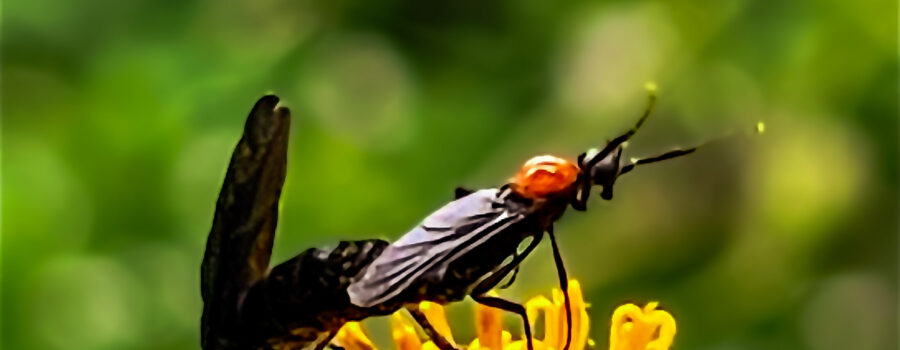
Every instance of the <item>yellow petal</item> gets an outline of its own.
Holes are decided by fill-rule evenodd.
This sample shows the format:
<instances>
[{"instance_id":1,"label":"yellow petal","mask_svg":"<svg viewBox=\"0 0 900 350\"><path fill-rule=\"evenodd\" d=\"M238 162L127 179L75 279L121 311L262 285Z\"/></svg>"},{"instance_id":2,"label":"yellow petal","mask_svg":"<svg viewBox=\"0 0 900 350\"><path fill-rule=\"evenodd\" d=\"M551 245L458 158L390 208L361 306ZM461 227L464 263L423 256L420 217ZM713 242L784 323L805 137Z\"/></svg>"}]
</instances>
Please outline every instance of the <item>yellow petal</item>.
<instances>
[{"instance_id":1,"label":"yellow petal","mask_svg":"<svg viewBox=\"0 0 900 350\"><path fill-rule=\"evenodd\" d=\"M525 341L523 340L518 340L513 342L508 346L503 349L504 350L527 350L527 345Z\"/></svg>"},{"instance_id":2,"label":"yellow petal","mask_svg":"<svg viewBox=\"0 0 900 350\"><path fill-rule=\"evenodd\" d=\"M572 316L572 334L570 350L583 350L587 344L587 340L589 335L589 318L586 310L588 305L584 302L582 290L579 282L575 280L569 280L568 293L570 297ZM561 312L565 312L564 307Z\"/></svg>"},{"instance_id":3,"label":"yellow petal","mask_svg":"<svg viewBox=\"0 0 900 350\"><path fill-rule=\"evenodd\" d=\"M484 349L497 350L502 350L502 344L503 310L478 304L476 306L476 328L479 345Z\"/></svg>"},{"instance_id":4,"label":"yellow petal","mask_svg":"<svg viewBox=\"0 0 900 350\"><path fill-rule=\"evenodd\" d=\"M554 304L543 295L539 295L530 299L525 305L527 315L530 321L537 320L539 312L543 312L545 322L543 343L548 344L555 344L558 332L558 313Z\"/></svg>"},{"instance_id":5,"label":"yellow petal","mask_svg":"<svg viewBox=\"0 0 900 350\"><path fill-rule=\"evenodd\" d=\"M661 310L657 310L653 312L652 318L655 323L659 325L659 333L658 337L647 345L647 350L666 350L671 346L676 330L676 324L674 318L668 312Z\"/></svg>"},{"instance_id":6,"label":"yellow petal","mask_svg":"<svg viewBox=\"0 0 900 350\"><path fill-rule=\"evenodd\" d=\"M571 336L569 343L569 350L583 350L587 344L587 340L589 335L589 318L586 311L588 305L584 302L582 290L580 284L577 280L573 279L569 281L567 292L570 298L571 314L572 321ZM557 289L553 289L553 302L555 310L555 314L554 327L547 327L544 329L551 329L554 334L549 338L545 337L545 343L549 346L558 349L563 349L565 345L568 331L564 293Z\"/></svg>"},{"instance_id":7,"label":"yellow petal","mask_svg":"<svg viewBox=\"0 0 900 350\"><path fill-rule=\"evenodd\" d=\"M511 333L507 331L503 330L505 331L502 331L501 339L502 347L505 348L511 343Z\"/></svg>"},{"instance_id":8,"label":"yellow petal","mask_svg":"<svg viewBox=\"0 0 900 350\"><path fill-rule=\"evenodd\" d=\"M426 316L428 320L438 333L444 337L450 343L455 346L456 344L452 336L451 330L446 318L446 315L443 306L439 304L427 301L420 302L420 309Z\"/></svg>"},{"instance_id":9,"label":"yellow petal","mask_svg":"<svg viewBox=\"0 0 900 350\"><path fill-rule=\"evenodd\" d=\"M501 336L501 349L507 349L511 342L511 334L507 331L503 330ZM474 339L465 350L477 350L486 349L481 347L480 342L478 338Z\"/></svg>"},{"instance_id":10,"label":"yellow petal","mask_svg":"<svg viewBox=\"0 0 900 350\"><path fill-rule=\"evenodd\" d=\"M338 332L334 338L333 342L347 350L374 350L375 348L373 344L362 329L360 322L347 322Z\"/></svg>"},{"instance_id":11,"label":"yellow petal","mask_svg":"<svg viewBox=\"0 0 900 350\"><path fill-rule=\"evenodd\" d=\"M554 337L545 337L544 341L547 346L556 349L562 349L566 340L567 334L567 318L565 309L564 296L561 290L554 288L552 291L553 305L554 303L553 312L555 321L552 327L547 326L546 330L552 328Z\"/></svg>"},{"instance_id":12,"label":"yellow petal","mask_svg":"<svg viewBox=\"0 0 900 350\"><path fill-rule=\"evenodd\" d=\"M503 350L527 350L527 342L524 340L517 340L504 347ZM550 350L553 349L549 347L544 343L538 340L533 341L534 350Z\"/></svg>"},{"instance_id":13,"label":"yellow petal","mask_svg":"<svg viewBox=\"0 0 900 350\"><path fill-rule=\"evenodd\" d=\"M676 331L674 318L668 312L661 310L655 310L657 302L650 302L642 309L633 304L626 304L617 308L612 317L610 337L610 350L666 350L670 347Z\"/></svg>"},{"instance_id":14,"label":"yellow petal","mask_svg":"<svg viewBox=\"0 0 900 350\"><path fill-rule=\"evenodd\" d=\"M391 318L392 338L395 344L396 349L401 350L420 350L422 347L422 343L418 336L414 327L401 313L397 312L392 315Z\"/></svg>"},{"instance_id":15,"label":"yellow petal","mask_svg":"<svg viewBox=\"0 0 900 350\"><path fill-rule=\"evenodd\" d=\"M421 350L441 350L431 341L425 342L422 346Z\"/></svg>"},{"instance_id":16,"label":"yellow petal","mask_svg":"<svg viewBox=\"0 0 900 350\"><path fill-rule=\"evenodd\" d=\"M537 319L539 311L540 312L553 305L552 304L549 299L542 295L539 295L530 299L525 303L526 313L530 321Z\"/></svg>"}]
</instances>

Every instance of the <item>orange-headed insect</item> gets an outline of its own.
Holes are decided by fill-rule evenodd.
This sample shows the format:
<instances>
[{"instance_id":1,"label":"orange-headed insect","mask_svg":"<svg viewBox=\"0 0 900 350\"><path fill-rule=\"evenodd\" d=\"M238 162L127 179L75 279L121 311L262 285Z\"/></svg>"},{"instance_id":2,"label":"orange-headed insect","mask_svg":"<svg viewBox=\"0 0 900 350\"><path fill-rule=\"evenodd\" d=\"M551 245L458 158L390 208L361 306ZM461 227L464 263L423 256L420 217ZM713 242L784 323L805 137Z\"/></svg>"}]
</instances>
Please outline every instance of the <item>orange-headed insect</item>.
<instances>
[{"instance_id":1,"label":"orange-headed insect","mask_svg":"<svg viewBox=\"0 0 900 350\"><path fill-rule=\"evenodd\" d=\"M692 153L696 148L677 149L655 157L624 162L621 158L624 143L632 137L652 112L655 102L654 90L648 87L650 94L647 108L634 127L611 141L601 150L589 150L573 162L551 155L538 156L528 160L509 183L499 188L474 191L457 189L457 199L430 215L422 223L390 245L353 280L348 289L349 299L354 306L366 308L383 308L392 312L400 307L407 307L440 348L447 350L452 346L432 329L425 318L414 307L423 300L444 303L458 301L469 295L479 303L516 313L523 319L528 347L532 349L530 328L525 309L519 304L486 294L509 275L512 282L520 263L538 244L546 231L550 239L562 289L567 290L567 278L553 230L553 224L570 205L577 210L585 210L591 188L595 185L602 186L601 198L608 200L612 198L612 188L617 178L637 166ZM566 293L567 319L571 322L570 302ZM566 334L566 350L571 339L571 329ZM529 242L521 251L519 245Z\"/></svg>"},{"instance_id":2,"label":"orange-headed insect","mask_svg":"<svg viewBox=\"0 0 900 350\"><path fill-rule=\"evenodd\" d=\"M601 198L611 200L615 181L638 166L691 153L695 148L677 149L655 157L622 161L623 144L633 136L652 112L656 98L651 89L647 109L632 128L610 141L601 150L591 150L579 156L575 162L548 155L535 157L527 161L510 182L500 187L473 191L457 189L456 199L434 212L408 232L392 243L377 239L342 243L334 249L311 249L273 268L247 291L235 291L238 298L236 316L222 321L231 327L220 333L236 338L247 347L258 348L288 343L293 346L323 348L345 322L392 313L402 308L408 309L438 347L444 350L452 349L453 345L436 332L418 307L421 301L444 303L459 301L469 296L478 303L516 313L522 318L529 350L533 349L531 331L525 309L522 305L487 293L506 279L512 284L521 261L540 243L545 233L549 236L562 290L567 290L567 276L552 226L570 205L577 210L585 210L593 186L602 186ZM571 309L568 293L564 293L568 321L571 325ZM571 329L566 330L566 350L571 340ZM211 237L210 247L218 247Z\"/></svg>"}]
</instances>

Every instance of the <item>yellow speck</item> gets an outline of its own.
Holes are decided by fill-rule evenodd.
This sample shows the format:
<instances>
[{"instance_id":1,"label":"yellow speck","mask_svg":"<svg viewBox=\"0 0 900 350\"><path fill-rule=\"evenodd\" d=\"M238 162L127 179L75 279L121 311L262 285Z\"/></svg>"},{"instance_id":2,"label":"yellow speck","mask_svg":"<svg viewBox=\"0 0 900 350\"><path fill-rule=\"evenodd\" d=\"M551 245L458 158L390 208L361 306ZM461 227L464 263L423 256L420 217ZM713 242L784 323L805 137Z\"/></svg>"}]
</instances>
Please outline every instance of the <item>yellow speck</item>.
<instances>
[{"instance_id":1,"label":"yellow speck","mask_svg":"<svg viewBox=\"0 0 900 350\"><path fill-rule=\"evenodd\" d=\"M764 133L765 129L765 124L761 121L759 121L756 126L756 130L758 134L760 134Z\"/></svg>"},{"instance_id":2,"label":"yellow speck","mask_svg":"<svg viewBox=\"0 0 900 350\"><path fill-rule=\"evenodd\" d=\"M658 88L656 83L652 81L648 81L650 82L645 83L645 89L648 93L653 94L655 94L656 93Z\"/></svg>"},{"instance_id":3,"label":"yellow speck","mask_svg":"<svg viewBox=\"0 0 900 350\"><path fill-rule=\"evenodd\" d=\"M635 163L640 159L633 157L631 157L630 160L631 163Z\"/></svg>"}]
</instances>

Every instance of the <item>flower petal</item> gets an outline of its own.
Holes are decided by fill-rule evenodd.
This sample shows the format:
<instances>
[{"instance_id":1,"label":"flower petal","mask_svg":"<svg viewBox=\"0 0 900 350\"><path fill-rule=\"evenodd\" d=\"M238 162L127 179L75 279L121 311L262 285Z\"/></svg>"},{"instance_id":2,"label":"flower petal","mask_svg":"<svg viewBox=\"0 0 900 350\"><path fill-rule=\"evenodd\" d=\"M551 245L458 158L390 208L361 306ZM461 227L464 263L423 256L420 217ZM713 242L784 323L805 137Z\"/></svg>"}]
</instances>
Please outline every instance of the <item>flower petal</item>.
<instances>
[{"instance_id":1,"label":"flower petal","mask_svg":"<svg viewBox=\"0 0 900 350\"><path fill-rule=\"evenodd\" d=\"M524 340L518 340L511 343L502 350L527 350L527 342ZM547 346L545 343L538 340L534 340L533 344L534 346L534 350L549 350L554 349Z\"/></svg>"},{"instance_id":2,"label":"flower petal","mask_svg":"<svg viewBox=\"0 0 900 350\"><path fill-rule=\"evenodd\" d=\"M568 292L571 301L572 321L572 334L570 350L582 350L585 348L589 334L589 318L586 310L588 305L584 302L582 290L580 284L577 280L569 280ZM564 305L560 312L565 313Z\"/></svg>"},{"instance_id":3,"label":"flower petal","mask_svg":"<svg viewBox=\"0 0 900 350\"><path fill-rule=\"evenodd\" d=\"M502 350L503 312L502 310L480 304L476 304L476 328L478 340L478 345L483 348L493 350ZM496 293L488 293L490 295Z\"/></svg>"},{"instance_id":4,"label":"flower petal","mask_svg":"<svg viewBox=\"0 0 900 350\"><path fill-rule=\"evenodd\" d=\"M650 302L642 309L633 304L626 304L619 307L615 310L612 318L610 336L610 350L667 350L671 345L675 332L675 320L668 312L654 309L659 305L655 302Z\"/></svg>"},{"instance_id":5,"label":"flower petal","mask_svg":"<svg viewBox=\"0 0 900 350\"><path fill-rule=\"evenodd\" d=\"M545 343L550 347L557 349L562 349L566 340L567 330L567 319L563 292L555 287L552 291L553 305L554 303L553 312L555 321L552 327L548 325L547 329L552 329L552 338L548 336L545 337Z\"/></svg>"},{"instance_id":6,"label":"flower petal","mask_svg":"<svg viewBox=\"0 0 900 350\"><path fill-rule=\"evenodd\" d=\"M427 342L423 344L421 350L441 350L431 341L427 341Z\"/></svg>"},{"instance_id":7,"label":"flower petal","mask_svg":"<svg viewBox=\"0 0 900 350\"><path fill-rule=\"evenodd\" d=\"M556 307L549 299L542 295L540 295L530 299L525 305L527 316L531 322L538 319L539 312L544 312L544 321L545 321L543 342L546 344L555 344L558 332L558 313Z\"/></svg>"},{"instance_id":8,"label":"flower petal","mask_svg":"<svg viewBox=\"0 0 900 350\"><path fill-rule=\"evenodd\" d=\"M375 348L373 343L366 335L359 322L347 322L338 332L334 338L333 342L347 350L374 350Z\"/></svg>"},{"instance_id":9,"label":"flower petal","mask_svg":"<svg viewBox=\"0 0 900 350\"><path fill-rule=\"evenodd\" d=\"M416 332L415 328L408 319L404 317L401 313L397 312L392 315L391 318L392 338L396 346L397 350L419 350L422 348L422 344Z\"/></svg>"},{"instance_id":10,"label":"flower petal","mask_svg":"<svg viewBox=\"0 0 900 350\"><path fill-rule=\"evenodd\" d=\"M445 312L443 306L439 304L427 301L420 302L420 309L425 315L428 320L438 333L444 337L448 341L455 346L456 342L454 341L450 327L447 321Z\"/></svg>"}]
</instances>

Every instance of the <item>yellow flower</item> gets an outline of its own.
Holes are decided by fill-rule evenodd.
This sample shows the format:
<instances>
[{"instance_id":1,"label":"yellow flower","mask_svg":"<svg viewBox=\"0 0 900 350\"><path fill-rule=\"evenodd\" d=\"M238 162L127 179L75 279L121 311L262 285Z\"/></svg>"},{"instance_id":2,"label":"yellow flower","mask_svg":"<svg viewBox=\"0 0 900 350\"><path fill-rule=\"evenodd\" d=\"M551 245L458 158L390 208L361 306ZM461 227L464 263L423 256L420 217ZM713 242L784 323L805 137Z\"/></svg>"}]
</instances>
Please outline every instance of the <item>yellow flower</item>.
<instances>
[{"instance_id":1,"label":"yellow flower","mask_svg":"<svg viewBox=\"0 0 900 350\"><path fill-rule=\"evenodd\" d=\"M675 320L668 312L656 310L657 302L651 302L642 309L633 304L622 305L615 310L612 320L610 344L610 350L667 350L671 344L675 331ZM532 298L525 304L526 312L530 320L536 320L541 312L544 317L544 339L534 339L534 350L555 350L562 349L566 340L566 317L563 292L554 288L550 299L542 295ZM477 336L466 348L470 350L527 350L527 342L523 339L513 341L511 333L503 329L503 319L505 311L477 304L475 316ZM593 341L588 338L589 320L586 310L589 305L585 303L580 284L573 279L569 284L569 294L572 310L572 333L570 350L583 350L587 347L593 347ZM398 311L392 315L391 324L393 341L397 350L439 350L432 341L422 341L413 322ZM348 350L375 350L374 345L365 334L358 322L348 322L338 333L332 342ZM454 340L442 306L431 302L422 302L420 308L437 332L458 348Z\"/></svg>"},{"instance_id":2,"label":"yellow flower","mask_svg":"<svg viewBox=\"0 0 900 350\"><path fill-rule=\"evenodd\" d=\"M366 335L359 322L347 322L338 332L332 342L348 350L352 349L355 350L374 350L375 348L373 343Z\"/></svg>"},{"instance_id":3,"label":"yellow flower","mask_svg":"<svg viewBox=\"0 0 900 350\"><path fill-rule=\"evenodd\" d=\"M620 306L614 311L611 324L610 345L610 350L665 350L669 349L676 331L675 319L668 312L656 309L658 302L650 302L642 309L633 304L627 304Z\"/></svg>"}]
</instances>

